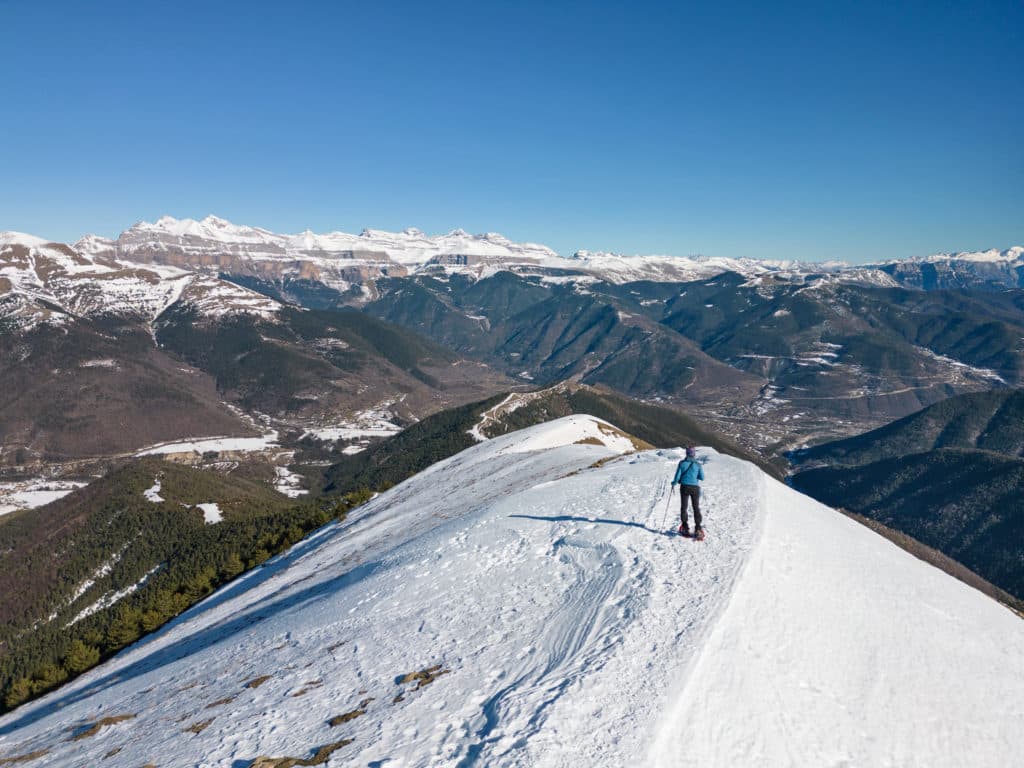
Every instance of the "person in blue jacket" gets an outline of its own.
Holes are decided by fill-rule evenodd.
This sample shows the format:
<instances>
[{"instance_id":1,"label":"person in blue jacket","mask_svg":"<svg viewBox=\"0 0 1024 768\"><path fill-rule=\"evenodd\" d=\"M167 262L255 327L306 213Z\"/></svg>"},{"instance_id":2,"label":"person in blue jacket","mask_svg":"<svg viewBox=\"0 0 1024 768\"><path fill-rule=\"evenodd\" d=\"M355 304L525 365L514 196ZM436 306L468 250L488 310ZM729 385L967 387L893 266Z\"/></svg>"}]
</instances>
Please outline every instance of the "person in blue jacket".
<instances>
[{"instance_id":1,"label":"person in blue jacket","mask_svg":"<svg viewBox=\"0 0 1024 768\"><path fill-rule=\"evenodd\" d=\"M693 536L698 539L703 538L702 519L700 509L700 481L704 481L704 474L702 466L695 458L695 449L690 445L686 450L685 458L679 462L672 485L680 484L681 512L681 524L678 530L680 535L690 536L688 521L687 502L688 498L692 504L695 527Z\"/></svg>"}]
</instances>

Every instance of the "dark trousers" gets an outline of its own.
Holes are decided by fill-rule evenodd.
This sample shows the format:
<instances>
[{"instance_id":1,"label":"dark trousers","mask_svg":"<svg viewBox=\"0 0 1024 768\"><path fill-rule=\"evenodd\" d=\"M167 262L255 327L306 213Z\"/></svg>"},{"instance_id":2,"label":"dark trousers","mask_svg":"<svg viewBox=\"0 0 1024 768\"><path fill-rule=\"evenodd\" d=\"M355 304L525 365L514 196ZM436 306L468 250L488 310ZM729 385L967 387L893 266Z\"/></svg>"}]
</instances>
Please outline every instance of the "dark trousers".
<instances>
[{"instance_id":1,"label":"dark trousers","mask_svg":"<svg viewBox=\"0 0 1024 768\"><path fill-rule=\"evenodd\" d=\"M699 499L700 499L700 486L696 485L680 485L681 511L681 522L683 526L688 527L687 504L688 499L692 502L695 529L701 528L702 522Z\"/></svg>"}]
</instances>

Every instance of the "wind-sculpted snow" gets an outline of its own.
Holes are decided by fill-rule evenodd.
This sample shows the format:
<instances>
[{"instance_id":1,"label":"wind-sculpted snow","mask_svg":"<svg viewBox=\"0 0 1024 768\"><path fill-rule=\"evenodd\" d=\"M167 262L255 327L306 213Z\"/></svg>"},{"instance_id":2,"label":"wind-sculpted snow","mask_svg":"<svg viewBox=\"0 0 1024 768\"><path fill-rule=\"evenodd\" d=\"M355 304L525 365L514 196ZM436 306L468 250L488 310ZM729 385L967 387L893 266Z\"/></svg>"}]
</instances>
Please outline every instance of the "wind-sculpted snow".
<instances>
[{"instance_id":1,"label":"wind-sculpted snow","mask_svg":"<svg viewBox=\"0 0 1024 768\"><path fill-rule=\"evenodd\" d=\"M752 465L704 449L706 542L675 537L678 497L668 491L678 451L621 452L622 448L578 442L603 421L576 416L485 441L422 472L224 588L164 630L54 694L0 719L0 758L46 751L46 766L249 766L258 756L308 758L322 746L336 748L328 765L477 766L1011 765L1020 753L1024 696L1024 630L1011 613L842 517L767 478ZM68 732L108 722L91 738L68 742Z\"/></svg>"},{"instance_id":2,"label":"wind-sculpted snow","mask_svg":"<svg viewBox=\"0 0 1024 768\"><path fill-rule=\"evenodd\" d=\"M343 525L330 527L213 596L172 626L59 692L0 721L0 757L49 748L48 765L92 764L116 746L123 748L103 765L243 765L259 755L305 757L315 746L353 737L337 764L470 765L582 765L623 765L642 753L660 708L670 702L673 689L754 540L758 471L717 454L709 456L710 493L724 499L726 473L749 479L750 492L719 508L711 494L712 537L701 547L675 537L676 499L669 511L667 479L677 458L671 453L624 454L600 445L576 444L567 424L580 423L579 436L591 437L586 417L573 417L482 443L375 498ZM121 710L137 715L96 738L68 744L62 730ZM395 679L439 664L448 672L420 691ZM326 720L360 708L366 713L333 729ZM200 734L182 733L191 723L214 719ZM243 684L264 674L272 677L254 690ZM524 438L548 447L522 452Z\"/></svg>"}]
</instances>

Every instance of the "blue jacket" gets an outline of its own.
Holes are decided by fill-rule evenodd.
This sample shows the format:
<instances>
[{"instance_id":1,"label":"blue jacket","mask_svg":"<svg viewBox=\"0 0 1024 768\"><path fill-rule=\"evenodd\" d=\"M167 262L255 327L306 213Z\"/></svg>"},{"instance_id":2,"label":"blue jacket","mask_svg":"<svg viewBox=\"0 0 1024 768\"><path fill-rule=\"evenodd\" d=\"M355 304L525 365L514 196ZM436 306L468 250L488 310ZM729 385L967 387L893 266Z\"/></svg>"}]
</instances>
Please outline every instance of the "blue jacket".
<instances>
[{"instance_id":1,"label":"blue jacket","mask_svg":"<svg viewBox=\"0 0 1024 768\"><path fill-rule=\"evenodd\" d=\"M693 485L699 485L699 481L704 480L704 475L702 465L694 459L685 459L679 462L672 484Z\"/></svg>"}]
</instances>

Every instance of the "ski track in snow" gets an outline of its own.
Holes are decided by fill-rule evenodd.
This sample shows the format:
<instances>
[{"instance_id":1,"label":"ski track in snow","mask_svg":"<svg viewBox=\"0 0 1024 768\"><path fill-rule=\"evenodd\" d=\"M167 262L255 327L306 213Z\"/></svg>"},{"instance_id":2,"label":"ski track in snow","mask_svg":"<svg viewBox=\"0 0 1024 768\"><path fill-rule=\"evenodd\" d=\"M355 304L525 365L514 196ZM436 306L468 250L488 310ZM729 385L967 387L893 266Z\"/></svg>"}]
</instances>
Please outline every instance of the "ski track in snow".
<instances>
[{"instance_id":1,"label":"ski track in snow","mask_svg":"<svg viewBox=\"0 0 1024 768\"><path fill-rule=\"evenodd\" d=\"M320 745L351 738L327 766L711 766L1006 766L1024 748L1024 632L1017 616L854 523L777 483L749 464L706 450L705 542L678 538L678 493L667 498L678 451L651 451L614 458L622 449L574 443L573 422L588 436L597 420L570 417L479 444L411 478L222 589L156 634L51 695L0 718L0 758L48 748L47 766L247 766L258 756L309 757ZM118 714L137 715L84 741L68 742L66 730ZM421 689L401 677L435 665L447 672ZM335 728L327 720L353 711L361 713ZM251 689L244 683L265 675L271 678ZM184 729L210 720L199 734Z\"/></svg>"},{"instance_id":2,"label":"ski track in snow","mask_svg":"<svg viewBox=\"0 0 1024 768\"><path fill-rule=\"evenodd\" d=\"M103 765L231 765L263 755L307 756L311 748L343 737L356 739L333 764L438 766L627 764L639 753L720 603L754 541L755 494L725 502L725 478L715 469L727 464L756 484L759 472L727 457L709 456L708 540L700 544L677 537L678 494L666 505L675 452L654 452L625 456L595 470L588 465L619 452L592 445L568 445L523 453L522 434L492 440L442 463L380 496L341 526L331 526L218 593L161 632L53 695L0 720L0 755L49 746L51 765L76 765L101 759L115 745L123 748ZM48 736L64 727L123 710L138 717L70 750ZM398 676L440 663L451 672L421 691L395 683ZM369 696L366 714L337 729L325 725L328 718L354 709ZM243 689L243 682L265 673L274 677L256 690ZM182 727L215 717L202 734L182 734ZM563 423L548 429L552 441L571 438ZM238 699L208 711L205 706L233 695ZM48 711L47 702L64 704L60 711ZM292 696L317 681L300 699Z\"/></svg>"}]
</instances>

